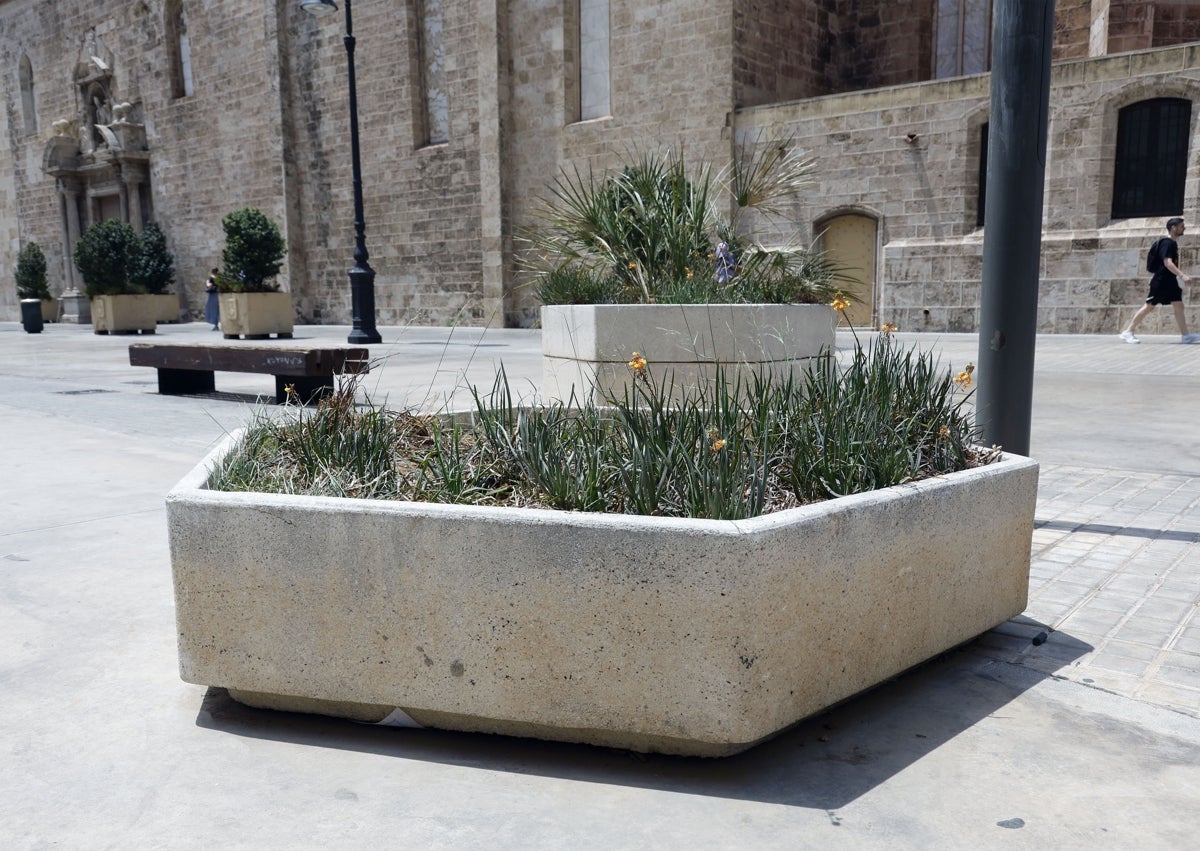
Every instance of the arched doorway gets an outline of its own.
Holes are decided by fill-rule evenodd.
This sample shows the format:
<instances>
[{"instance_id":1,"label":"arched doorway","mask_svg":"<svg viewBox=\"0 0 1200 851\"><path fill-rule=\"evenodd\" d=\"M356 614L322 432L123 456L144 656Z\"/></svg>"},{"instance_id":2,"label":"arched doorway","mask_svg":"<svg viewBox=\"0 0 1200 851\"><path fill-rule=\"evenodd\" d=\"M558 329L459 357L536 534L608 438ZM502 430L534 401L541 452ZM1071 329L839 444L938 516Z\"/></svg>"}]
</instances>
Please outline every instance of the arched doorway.
<instances>
[{"instance_id":1,"label":"arched doorway","mask_svg":"<svg viewBox=\"0 0 1200 851\"><path fill-rule=\"evenodd\" d=\"M837 215L826 220L816 228L819 235L818 246L838 270L839 276L837 283L840 289L858 299L844 312L842 322L864 327L875 327L875 291L877 260L878 226L876 220L866 215L852 213Z\"/></svg>"}]
</instances>

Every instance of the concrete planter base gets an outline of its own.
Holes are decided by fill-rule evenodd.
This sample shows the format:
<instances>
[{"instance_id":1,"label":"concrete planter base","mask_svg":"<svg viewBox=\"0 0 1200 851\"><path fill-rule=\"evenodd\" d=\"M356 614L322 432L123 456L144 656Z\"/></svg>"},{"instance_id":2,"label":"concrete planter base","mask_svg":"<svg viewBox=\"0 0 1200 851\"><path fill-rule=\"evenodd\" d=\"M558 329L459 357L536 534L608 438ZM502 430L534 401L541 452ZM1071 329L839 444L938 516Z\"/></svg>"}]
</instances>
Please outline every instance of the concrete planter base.
<instances>
[{"instance_id":1,"label":"concrete planter base","mask_svg":"<svg viewBox=\"0 0 1200 851\"><path fill-rule=\"evenodd\" d=\"M155 333L159 308L157 301L159 297L145 294L134 295L102 295L91 297L91 316L94 333L99 334L124 333Z\"/></svg>"},{"instance_id":2,"label":"concrete planter base","mask_svg":"<svg viewBox=\"0 0 1200 851\"><path fill-rule=\"evenodd\" d=\"M234 698L252 705L458 730L481 731L678 754L717 756L738 752L1005 621L1025 609L1037 473L1037 463L1014 455L986 467L738 522L709 521L209 491L206 471L221 449L180 482L167 499L182 679L229 689Z\"/></svg>"},{"instance_id":3,"label":"concrete planter base","mask_svg":"<svg viewBox=\"0 0 1200 851\"><path fill-rule=\"evenodd\" d=\"M287 292L253 292L249 293L221 293L219 297L221 330L226 339L244 338L249 339L264 339L273 334L280 339L293 337L294 321L291 294Z\"/></svg>"},{"instance_id":4,"label":"concrete planter base","mask_svg":"<svg viewBox=\"0 0 1200 851\"><path fill-rule=\"evenodd\" d=\"M179 295L174 293L161 293L148 296L154 301L156 322L161 324L180 323L182 313Z\"/></svg>"},{"instance_id":5,"label":"concrete planter base","mask_svg":"<svg viewBox=\"0 0 1200 851\"><path fill-rule=\"evenodd\" d=\"M619 398L634 379L627 364L635 350L647 359L651 376L655 381L672 376L677 387L693 386L711 380L719 362L731 380L737 375L744 377L766 371L780 377L804 369L808 361L835 346L834 311L827 305L710 304L706 305L590 305L548 306L542 307L543 395L544 400L569 400L573 392L579 405L589 400L602 405L611 394Z\"/></svg>"}]
</instances>

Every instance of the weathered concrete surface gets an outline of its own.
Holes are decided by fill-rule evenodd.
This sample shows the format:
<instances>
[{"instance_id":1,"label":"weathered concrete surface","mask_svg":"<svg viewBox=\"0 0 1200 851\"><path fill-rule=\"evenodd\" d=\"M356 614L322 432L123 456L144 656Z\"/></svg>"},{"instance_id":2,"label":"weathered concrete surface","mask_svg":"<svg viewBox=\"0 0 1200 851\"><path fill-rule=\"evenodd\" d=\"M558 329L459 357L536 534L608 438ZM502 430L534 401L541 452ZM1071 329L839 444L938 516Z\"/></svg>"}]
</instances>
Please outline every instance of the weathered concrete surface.
<instances>
[{"instance_id":1,"label":"weathered concrete surface","mask_svg":"<svg viewBox=\"0 0 1200 851\"><path fill-rule=\"evenodd\" d=\"M205 487L212 458L195 468L166 498L182 673L186 681L260 695L247 703L297 709L286 697L377 706L377 722L397 707L421 725L480 732L495 732L683 755L720 756L738 752L803 719L1008 620L1025 609L1037 463L1008 455L993 465L738 522L212 491Z\"/></svg>"},{"instance_id":2,"label":"weathered concrete surface","mask_svg":"<svg viewBox=\"0 0 1200 851\"><path fill-rule=\"evenodd\" d=\"M834 348L836 313L827 305L727 305L559 305L542 307L542 392L547 400L590 400L602 405L610 397L621 398L636 380L628 365L635 352L647 360L646 377L655 384L665 381L679 387L713 382L719 363L728 381L751 381L754 375L767 372L778 378L788 375L799 376L810 359Z\"/></svg>"}]
</instances>

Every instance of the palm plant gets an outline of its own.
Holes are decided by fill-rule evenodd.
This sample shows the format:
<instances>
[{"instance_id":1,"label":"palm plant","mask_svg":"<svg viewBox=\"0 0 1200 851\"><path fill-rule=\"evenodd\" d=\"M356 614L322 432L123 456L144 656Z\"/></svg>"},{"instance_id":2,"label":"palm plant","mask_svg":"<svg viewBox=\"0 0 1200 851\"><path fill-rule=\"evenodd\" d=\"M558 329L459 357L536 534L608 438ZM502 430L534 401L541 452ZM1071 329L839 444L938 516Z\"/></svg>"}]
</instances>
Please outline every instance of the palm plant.
<instances>
[{"instance_id":1,"label":"palm plant","mask_svg":"<svg viewBox=\"0 0 1200 851\"><path fill-rule=\"evenodd\" d=\"M820 253L800 247L766 249L743 229L743 213L752 209L772 217L786 214L786 201L812 184L812 163L791 152L790 140L767 143L757 139L741 146L733 161L715 177L706 162L689 174L681 151L637 154L635 161L617 173L605 175L564 170L550 185L548 195L534 212L534 226L523 236L531 248L525 257L543 303L783 303L828 301L836 292L836 272Z\"/></svg>"}]
</instances>

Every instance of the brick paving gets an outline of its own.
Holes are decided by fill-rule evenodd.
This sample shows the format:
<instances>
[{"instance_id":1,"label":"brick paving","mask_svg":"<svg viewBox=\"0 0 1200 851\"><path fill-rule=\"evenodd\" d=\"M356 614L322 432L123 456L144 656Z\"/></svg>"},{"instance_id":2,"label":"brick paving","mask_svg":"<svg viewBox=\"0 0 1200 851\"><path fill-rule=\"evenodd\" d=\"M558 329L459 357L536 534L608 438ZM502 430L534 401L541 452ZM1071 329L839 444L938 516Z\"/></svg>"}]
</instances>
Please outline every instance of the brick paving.
<instances>
[{"instance_id":1,"label":"brick paving","mask_svg":"<svg viewBox=\"0 0 1200 851\"><path fill-rule=\"evenodd\" d=\"M977 647L992 655L1060 678L1200 717L1200 467L1190 452L1200 381L1200 346L1179 346L1177 336L1149 336L1138 346L1125 345L1111 335L1037 337L1035 385L1057 399L1040 404L1036 390L1031 454L1042 460L1031 557L1029 604L1024 614L979 639ZM977 359L977 339L971 335L900 335L905 341L936 350L946 364L956 366ZM1164 445L1146 454L1139 443L1165 441ZM1062 434L1038 426L1049 419ZM1061 418L1058 406L1079 414ZM1055 463L1063 457L1088 463ZM839 348L852 343L839 333ZM1042 632L1048 637L1039 645L1032 642Z\"/></svg>"},{"instance_id":2,"label":"brick paving","mask_svg":"<svg viewBox=\"0 0 1200 851\"><path fill-rule=\"evenodd\" d=\"M1023 616L1000 630L1022 663L1055 675L1200 717L1200 546L1200 526L1194 516L1200 497L1200 480L1192 476L1144 474L1049 465L1042 467L1032 549L1029 607ZM1050 638L1036 647L1028 634L1044 627Z\"/></svg>"}]
</instances>

